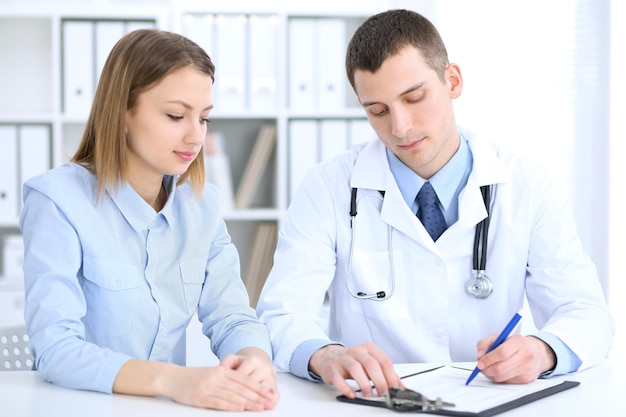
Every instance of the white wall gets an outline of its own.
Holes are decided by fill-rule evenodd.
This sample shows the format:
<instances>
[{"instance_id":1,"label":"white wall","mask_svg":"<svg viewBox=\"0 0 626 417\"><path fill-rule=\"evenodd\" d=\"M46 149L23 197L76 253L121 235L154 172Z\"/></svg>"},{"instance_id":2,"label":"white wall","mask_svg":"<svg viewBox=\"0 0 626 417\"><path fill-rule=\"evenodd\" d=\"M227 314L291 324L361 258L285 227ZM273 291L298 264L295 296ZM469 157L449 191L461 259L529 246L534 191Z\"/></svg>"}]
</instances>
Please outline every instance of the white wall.
<instances>
[{"instance_id":1,"label":"white wall","mask_svg":"<svg viewBox=\"0 0 626 417\"><path fill-rule=\"evenodd\" d=\"M610 128L611 132L610 153L610 231L609 235L610 249L609 253L610 267L610 305L618 327L612 355L626 357L626 297L626 282L624 262L626 258L626 203L624 198L626 193L626 38L626 27L623 23L626 19L626 3L622 0L611 0L611 9L611 121Z\"/></svg>"}]
</instances>

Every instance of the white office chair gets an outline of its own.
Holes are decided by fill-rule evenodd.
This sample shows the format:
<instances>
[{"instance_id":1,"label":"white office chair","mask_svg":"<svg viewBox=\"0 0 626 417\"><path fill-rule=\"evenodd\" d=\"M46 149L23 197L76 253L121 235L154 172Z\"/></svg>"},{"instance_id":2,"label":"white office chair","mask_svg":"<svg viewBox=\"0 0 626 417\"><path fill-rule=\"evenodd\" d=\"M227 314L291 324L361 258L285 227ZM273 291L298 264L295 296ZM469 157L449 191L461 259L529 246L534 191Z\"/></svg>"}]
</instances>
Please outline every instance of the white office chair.
<instances>
[{"instance_id":1,"label":"white office chair","mask_svg":"<svg viewBox=\"0 0 626 417\"><path fill-rule=\"evenodd\" d=\"M33 366L33 358L30 352L28 345L29 338L26 332L26 328L24 324L14 325L0 324L0 371L19 370L32 370Z\"/></svg>"}]
</instances>

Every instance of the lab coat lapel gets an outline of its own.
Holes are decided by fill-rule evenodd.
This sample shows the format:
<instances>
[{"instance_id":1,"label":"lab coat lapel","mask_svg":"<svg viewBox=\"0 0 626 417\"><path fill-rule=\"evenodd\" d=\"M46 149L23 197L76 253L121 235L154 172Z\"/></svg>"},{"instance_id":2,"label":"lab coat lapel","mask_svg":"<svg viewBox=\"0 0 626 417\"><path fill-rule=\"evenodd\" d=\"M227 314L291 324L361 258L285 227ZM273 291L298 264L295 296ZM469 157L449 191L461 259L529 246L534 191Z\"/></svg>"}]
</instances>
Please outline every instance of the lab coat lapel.
<instances>
[{"instance_id":1,"label":"lab coat lapel","mask_svg":"<svg viewBox=\"0 0 626 417\"><path fill-rule=\"evenodd\" d=\"M509 181L509 172L502 160L498 157L496 147L488 143L477 140L475 135L470 133L464 132L463 137L468 140L473 159L473 167L466 186L459 195L459 212L458 221L451 228L463 230L468 228L473 227L487 216L487 211L480 191L480 187L486 185L494 185ZM492 205L497 192L496 187L492 187L491 192Z\"/></svg>"},{"instance_id":2,"label":"lab coat lapel","mask_svg":"<svg viewBox=\"0 0 626 417\"><path fill-rule=\"evenodd\" d=\"M351 186L361 189L384 190L385 196L380 215L380 220L388 224L434 252L438 252L437 246L443 246L456 240L460 234L473 229L487 214L480 190L480 186L508 182L509 172L498 156L496 147L487 143L483 143L470 133L464 132L463 137L467 139L473 156L474 165L466 186L459 195L459 214L458 221L449 227L435 244L410 208L406 205L389 167L384 144L378 140L368 143L357 156L351 180ZM492 202L495 192L492 188Z\"/></svg>"},{"instance_id":3,"label":"lab coat lapel","mask_svg":"<svg viewBox=\"0 0 626 417\"><path fill-rule=\"evenodd\" d=\"M387 185L385 197L381 210L381 220L424 246L432 251L437 251L436 246L432 239L417 217L406 204L392 176L392 178Z\"/></svg>"},{"instance_id":4,"label":"lab coat lapel","mask_svg":"<svg viewBox=\"0 0 626 417\"><path fill-rule=\"evenodd\" d=\"M431 250L436 251L436 246L415 215L406 204L391 172L388 164L385 145L380 141L376 140L369 143L362 150L357 157L351 179L351 187L384 191L385 195L380 214L380 220L388 224L395 229L403 233Z\"/></svg>"}]
</instances>

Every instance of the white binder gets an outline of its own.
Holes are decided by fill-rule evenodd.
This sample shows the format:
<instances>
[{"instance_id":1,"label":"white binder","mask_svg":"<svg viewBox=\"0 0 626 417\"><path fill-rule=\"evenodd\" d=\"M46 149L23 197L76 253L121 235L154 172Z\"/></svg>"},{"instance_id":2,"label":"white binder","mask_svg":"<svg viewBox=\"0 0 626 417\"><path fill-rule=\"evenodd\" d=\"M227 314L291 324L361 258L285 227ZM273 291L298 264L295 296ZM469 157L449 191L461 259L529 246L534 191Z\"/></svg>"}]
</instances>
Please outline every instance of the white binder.
<instances>
[{"instance_id":1,"label":"white binder","mask_svg":"<svg viewBox=\"0 0 626 417\"><path fill-rule=\"evenodd\" d=\"M348 150L349 148L348 144L349 140L348 135L348 125L345 119L325 119L320 122L320 133L319 137L320 141L320 149L321 153L320 157L320 161L324 161L332 158Z\"/></svg>"},{"instance_id":2,"label":"white binder","mask_svg":"<svg viewBox=\"0 0 626 417\"><path fill-rule=\"evenodd\" d=\"M367 142L378 137L375 132L369 123L367 119L354 119L350 121L349 127L350 147L358 143Z\"/></svg>"},{"instance_id":3,"label":"white binder","mask_svg":"<svg viewBox=\"0 0 626 417\"><path fill-rule=\"evenodd\" d=\"M201 15L187 14L182 17L182 34L196 43L206 51L214 62L216 61L215 52L215 19L214 15L208 14Z\"/></svg>"},{"instance_id":4,"label":"white binder","mask_svg":"<svg viewBox=\"0 0 626 417\"><path fill-rule=\"evenodd\" d=\"M205 139L204 158L206 181L211 183L217 186L220 192L220 198L221 210L224 212L232 209L234 205L234 193L232 181L232 173L228 154L224 151L223 140L223 136L221 132L208 132Z\"/></svg>"},{"instance_id":5,"label":"white binder","mask_svg":"<svg viewBox=\"0 0 626 417\"><path fill-rule=\"evenodd\" d=\"M23 283L23 269L24 247L23 237L19 234L9 234L4 236L2 244L3 247L2 254L3 267L1 275L6 282ZM6 317L0 315L0 319L4 319Z\"/></svg>"},{"instance_id":6,"label":"white binder","mask_svg":"<svg viewBox=\"0 0 626 417\"><path fill-rule=\"evenodd\" d=\"M309 18L294 18L289 20L288 29L289 31L288 36L289 100L289 107L295 110L314 110L317 106L317 101L315 87L317 85L316 76L318 73L318 61L315 56L317 50L315 46L317 41L317 20Z\"/></svg>"},{"instance_id":7,"label":"white binder","mask_svg":"<svg viewBox=\"0 0 626 417\"><path fill-rule=\"evenodd\" d=\"M97 21L95 24L95 42L96 70L95 74L94 85L97 86L102 69L111 50L115 44L125 33L124 21Z\"/></svg>"},{"instance_id":8,"label":"white binder","mask_svg":"<svg viewBox=\"0 0 626 417\"><path fill-rule=\"evenodd\" d=\"M93 39L93 23L88 21L63 21L63 32L63 109L65 114L84 117L89 113L94 93L94 62Z\"/></svg>"},{"instance_id":9,"label":"white binder","mask_svg":"<svg viewBox=\"0 0 626 417\"><path fill-rule=\"evenodd\" d=\"M22 125L19 130L19 174L19 180L21 184L33 177L50 169L51 156L50 147L50 130L48 125ZM22 188L20 185L20 203L22 200Z\"/></svg>"},{"instance_id":10,"label":"white binder","mask_svg":"<svg viewBox=\"0 0 626 417\"><path fill-rule=\"evenodd\" d=\"M278 17L271 15L250 15L249 20L249 29L248 34L249 56L247 67L249 71L249 108L255 110L274 110L277 106L278 51Z\"/></svg>"},{"instance_id":11,"label":"white binder","mask_svg":"<svg viewBox=\"0 0 626 417\"><path fill-rule=\"evenodd\" d=\"M216 109L220 111L243 111L246 107L246 72L247 64L246 60L247 42L246 32L247 28L247 17L243 15L225 15L216 16L216 77L214 91Z\"/></svg>"},{"instance_id":12,"label":"white binder","mask_svg":"<svg viewBox=\"0 0 626 417\"><path fill-rule=\"evenodd\" d=\"M289 187L290 191L289 198L293 197L303 178L306 174L318 161L318 125L316 120L292 120L289 125Z\"/></svg>"},{"instance_id":13,"label":"white binder","mask_svg":"<svg viewBox=\"0 0 626 417\"><path fill-rule=\"evenodd\" d=\"M128 33L139 29L150 29L155 28L155 23L154 21L144 20L130 20L125 22L124 29L124 33Z\"/></svg>"},{"instance_id":14,"label":"white binder","mask_svg":"<svg viewBox=\"0 0 626 417\"><path fill-rule=\"evenodd\" d=\"M318 22L319 27L318 30L319 35L318 40L315 44L317 47L316 61L319 62L318 68L319 74L318 85L314 87L318 92L319 98L318 107L324 111L342 109L346 106L346 77L345 73L346 33L346 24L344 19L338 18L321 18Z\"/></svg>"},{"instance_id":15,"label":"white binder","mask_svg":"<svg viewBox=\"0 0 626 417\"><path fill-rule=\"evenodd\" d=\"M18 172L16 163L17 147L17 127L13 125L0 125L0 162L0 223L16 222L19 209L19 183L17 177Z\"/></svg>"}]
</instances>

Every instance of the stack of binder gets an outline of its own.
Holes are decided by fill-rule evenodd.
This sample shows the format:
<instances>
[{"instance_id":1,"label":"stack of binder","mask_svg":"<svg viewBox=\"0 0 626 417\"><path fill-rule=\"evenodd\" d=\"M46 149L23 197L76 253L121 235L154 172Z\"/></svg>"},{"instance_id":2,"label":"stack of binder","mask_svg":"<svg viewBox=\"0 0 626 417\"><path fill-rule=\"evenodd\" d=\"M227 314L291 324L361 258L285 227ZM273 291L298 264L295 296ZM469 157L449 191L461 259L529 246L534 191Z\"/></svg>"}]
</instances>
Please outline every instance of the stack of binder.
<instances>
[{"instance_id":1,"label":"stack of binder","mask_svg":"<svg viewBox=\"0 0 626 417\"><path fill-rule=\"evenodd\" d=\"M333 158L339 154L347 151L355 144L369 141L376 138L376 134L366 119L294 119L289 122L289 139L288 148L289 162L288 166L289 178L289 196L293 197L303 178L310 169L318 163Z\"/></svg>"},{"instance_id":2,"label":"stack of binder","mask_svg":"<svg viewBox=\"0 0 626 417\"><path fill-rule=\"evenodd\" d=\"M9 124L0 126L0 145L3 149L0 153L0 223L11 223L16 222L22 207L22 185L26 180L51 168L52 155L51 150L51 127L47 124Z\"/></svg>"},{"instance_id":3,"label":"stack of binder","mask_svg":"<svg viewBox=\"0 0 626 417\"><path fill-rule=\"evenodd\" d=\"M294 110L335 110L344 108L346 101L346 87L345 74L342 63L344 62L346 43L346 24L344 19L338 18L291 18L288 25L289 35L288 57L289 77L289 107Z\"/></svg>"},{"instance_id":4,"label":"stack of binder","mask_svg":"<svg viewBox=\"0 0 626 417\"><path fill-rule=\"evenodd\" d=\"M221 112L242 112L246 110L268 111L277 108L278 41L278 17L274 15L216 14L188 14L183 17L182 33L200 45L210 56L216 67L214 95L215 109Z\"/></svg>"},{"instance_id":5,"label":"stack of binder","mask_svg":"<svg viewBox=\"0 0 626 417\"><path fill-rule=\"evenodd\" d=\"M115 44L124 34L140 28L151 28L155 26L155 22L151 20L77 20L67 19L62 22L62 41L63 99L63 110L65 114L77 117L84 117L89 113L98 80L103 66L111 50Z\"/></svg>"}]
</instances>

